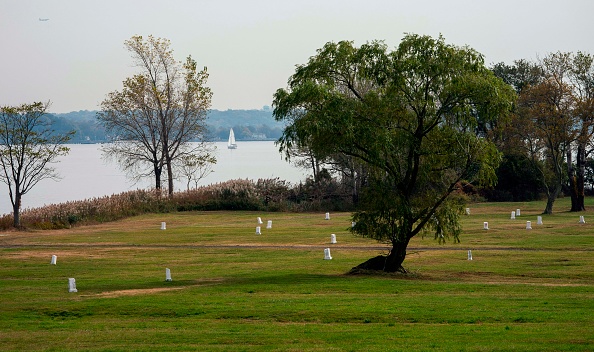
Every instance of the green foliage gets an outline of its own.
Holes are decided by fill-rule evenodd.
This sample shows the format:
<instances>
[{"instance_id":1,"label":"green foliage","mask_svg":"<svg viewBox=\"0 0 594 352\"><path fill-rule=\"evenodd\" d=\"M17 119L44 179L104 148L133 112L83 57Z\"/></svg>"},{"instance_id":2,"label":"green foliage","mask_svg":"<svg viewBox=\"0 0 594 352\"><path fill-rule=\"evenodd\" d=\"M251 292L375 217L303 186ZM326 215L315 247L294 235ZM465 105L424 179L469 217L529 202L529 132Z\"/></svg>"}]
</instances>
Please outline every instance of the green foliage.
<instances>
[{"instance_id":1,"label":"green foliage","mask_svg":"<svg viewBox=\"0 0 594 352\"><path fill-rule=\"evenodd\" d=\"M315 154L326 156L340 154L352 157L364 165L369 175L359 211L354 218L357 224L352 231L361 235L406 246L411 237L424 231L433 230L437 239L458 235L457 215L462 207L460 201L448 200L461 181L489 185L496 183L495 171L502 157L493 143L476 134L509 112L515 97L513 90L484 66L483 57L473 49L446 44L443 38L434 39L426 36L406 35L396 50L389 52L384 44L376 41L355 47L352 42L327 43L305 65L299 65L289 80L289 90L280 89L275 93L274 116L289 123L279 141L282 149L305 145Z\"/></svg>"},{"instance_id":2,"label":"green foliage","mask_svg":"<svg viewBox=\"0 0 594 352\"><path fill-rule=\"evenodd\" d=\"M488 188L482 191L489 201L529 201L538 200L542 197L541 184L541 176L539 172L526 156L512 153L505 154L501 164L497 170L497 185L492 188Z\"/></svg>"}]
</instances>

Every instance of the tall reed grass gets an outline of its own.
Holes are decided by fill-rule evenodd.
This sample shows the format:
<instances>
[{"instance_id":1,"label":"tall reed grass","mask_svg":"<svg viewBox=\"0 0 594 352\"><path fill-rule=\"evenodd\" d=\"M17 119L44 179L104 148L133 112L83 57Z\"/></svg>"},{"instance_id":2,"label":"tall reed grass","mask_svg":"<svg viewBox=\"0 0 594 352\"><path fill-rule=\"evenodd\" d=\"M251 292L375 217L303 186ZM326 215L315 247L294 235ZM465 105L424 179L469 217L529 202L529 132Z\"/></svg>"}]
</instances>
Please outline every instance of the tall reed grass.
<instances>
[{"instance_id":1,"label":"tall reed grass","mask_svg":"<svg viewBox=\"0 0 594 352\"><path fill-rule=\"evenodd\" d=\"M49 229L66 228L79 225L107 222L146 213L161 213L177 211L216 210L243 210L286 211L347 210L353 207L348 195L338 184L317 184L308 179L304 184L292 185L286 181L275 178L255 180L239 179L222 182L175 193L170 197L164 192L156 190L135 190L107 196L44 206L37 208L28 208L21 211L21 223L24 228L33 229ZM12 229L13 214L7 214L0 217L0 230Z\"/></svg>"}]
</instances>

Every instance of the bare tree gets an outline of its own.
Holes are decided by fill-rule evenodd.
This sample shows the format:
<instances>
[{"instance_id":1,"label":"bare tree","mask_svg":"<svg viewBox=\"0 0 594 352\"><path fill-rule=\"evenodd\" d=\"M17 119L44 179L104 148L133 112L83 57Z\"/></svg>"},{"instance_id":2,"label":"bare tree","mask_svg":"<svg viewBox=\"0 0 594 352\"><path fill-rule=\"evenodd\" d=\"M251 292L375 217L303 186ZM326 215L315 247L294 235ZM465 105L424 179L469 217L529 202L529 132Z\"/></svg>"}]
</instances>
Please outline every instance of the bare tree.
<instances>
[{"instance_id":1,"label":"bare tree","mask_svg":"<svg viewBox=\"0 0 594 352\"><path fill-rule=\"evenodd\" d=\"M0 165L1 169L0 180L8 186L10 199L13 210L13 224L16 228L21 227L20 216L20 210L23 196L42 180L47 179L58 179L58 175L54 168L50 166L59 156L66 155L70 150L62 144L69 141L76 131L71 131L65 134L56 134L51 128L51 122L45 115L50 103L37 102L32 104L25 104L14 107L6 106L0 108Z\"/></svg>"},{"instance_id":2,"label":"bare tree","mask_svg":"<svg viewBox=\"0 0 594 352\"><path fill-rule=\"evenodd\" d=\"M129 176L144 177L151 174L155 179L155 188L160 189L162 180L167 179L169 195L173 193L174 168L175 160L187 154L187 144L192 141L204 142L206 130L205 121L212 97L212 91L205 86L208 76L206 68L198 72L196 62L189 55L184 63L175 60L169 40L150 36L145 40L140 36L135 36L125 42L125 46L131 53L135 63L141 72L123 82L123 90L110 93L102 103L102 111L98 113L98 119L107 130L113 143L104 147L104 152L116 160ZM165 178L161 175L166 171Z\"/></svg>"},{"instance_id":3,"label":"bare tree","mask_svg":"<svg viewBox=\"0 0 594 352\"><path fill-rule=\"evenodd\" d=\"M195 152L184 153L176 160L180 164L179 168L181 176L183 176L186 181L187 190L190 190L190 184L193 182L196 189L200 180L204 178L213 172L212 165L216 163L216 158L212 155L213 149L209 146L197 146L202 150L199 152Z\"/></svg>"}]
</instances>

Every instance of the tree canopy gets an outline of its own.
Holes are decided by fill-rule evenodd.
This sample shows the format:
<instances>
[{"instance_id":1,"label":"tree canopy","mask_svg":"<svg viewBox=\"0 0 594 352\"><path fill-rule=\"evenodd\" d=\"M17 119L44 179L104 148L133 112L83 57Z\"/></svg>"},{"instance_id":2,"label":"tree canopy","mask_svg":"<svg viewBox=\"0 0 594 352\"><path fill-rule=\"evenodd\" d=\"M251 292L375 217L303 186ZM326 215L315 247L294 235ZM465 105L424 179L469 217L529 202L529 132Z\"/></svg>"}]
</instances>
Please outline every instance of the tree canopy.
<instances>
[{"instance_id":1,"label":"tree canopy","mask_svg":"<svg viewBox=\"0 0 594 352\"><path fill-rule=\"evenodd\" d=\"M480 126L510 111L515 95L514 90L485 67L482 55L470 48L447 45L443 39L410 34L405 36L398 47L391 52L383 42L373 41L357 47L351 42L328 43L303 65L299 65L289 80L287 89L278 89L274 96L274 117L288 123L279 142L281 149L286 151L295 146L306 146L317 155L339 154L353 157L366 167L366 180L358 211L353 214L353 233L393 244L389 255L373 262L372 268L388 271L405 271L402 265L410 238L430 230L441 241L450 235L457 240L460 231L458 219L463 207L462 199L455 195L461 181L491 183L495 181L495 170L501 157L493 143L480 136Z\"/></svg>"},{"instance_id":2,"label":"tree canopy","mask_svg":"<svg viewBox=\"0 0 594 352\"><path fill-rule=\"evenodd\" d=\"M108 155L114 157L129 174L142 177L152 175L155 179L155 187L160 190L161 186L163 167L165 169L169 195L173 192L174 167L176 159L193 154L200 155L208 154L209 149L204 146L206 129L205 122L207 112L211 102L212 92L206 85L208 74L206 68L198 71L196 61L189 56L183 63L175 60L168 40L151 36L145 39L141 36L134 36L125 42L125 46L131 53L135 63L140 69L139 73L125 80L121 91L114 91L101 103L102 111L98 113L98 119L109 133L112 143L104 147L104 152ZM195 148L189 148L189 141L202 141L201 145ZM214 160L212 157L203 160Z\"/></svg>"},{"instance_id":3,"label":"tree canopy","mask_svg":"<svg viewBox=\"0 0 594 352\"><path fill-rule=\"evenodd\" d=\"M0 181L8 186L10 199L13 210L13 225L17 228L21 226L19 213L23 196L42 180L47 179L57 179L58 175L51 164L56 162L59 156L66 155L70 150L62 144L68 142L75 132L57 133L51 128L51 120L45 116L49 103L36 102L32 104L23 104L19 106L5 106L0 108Z\"/></svg>"}]
</instances>

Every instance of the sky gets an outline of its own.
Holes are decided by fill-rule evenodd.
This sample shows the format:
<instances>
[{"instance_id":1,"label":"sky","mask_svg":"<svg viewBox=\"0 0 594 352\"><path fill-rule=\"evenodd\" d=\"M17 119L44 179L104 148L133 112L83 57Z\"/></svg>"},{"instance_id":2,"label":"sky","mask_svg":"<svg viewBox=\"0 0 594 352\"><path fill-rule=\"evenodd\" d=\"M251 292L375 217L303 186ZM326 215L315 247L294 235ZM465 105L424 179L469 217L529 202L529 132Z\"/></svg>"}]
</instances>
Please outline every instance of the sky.
<instances>
[{"instance_id":1,"label":"sky","mask_svg":"<svg viewBox=\"0 0 594 352\"><path fill-rule=\"evenodd\" d=\"M217 110L238 109L258 109L271 105L274 92L286 86L297 65L306 63L325 43L348 40L360 45L373 40L382 40L391 48L396 48L406 32L437 37L441 34L447 43L462 46L468 45L484 55L487 66L500 62L510 64L519 59L535 60L557 51L594 53L593 0L364 0L71 0L0 0L0 106L51 101L50 112L61 113L82 110L97 110L108 93L122 88L122 81L138 72L133 66L130 54L124 47L124 41L135 35L159 37L169 39L176 58L181 61L191 54L200 67L206 66L210 76L207 84L213 91L212 108Z\"/></svg>"}]
</instances>

